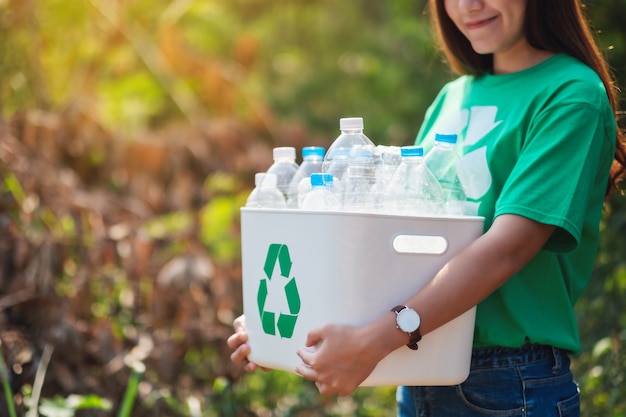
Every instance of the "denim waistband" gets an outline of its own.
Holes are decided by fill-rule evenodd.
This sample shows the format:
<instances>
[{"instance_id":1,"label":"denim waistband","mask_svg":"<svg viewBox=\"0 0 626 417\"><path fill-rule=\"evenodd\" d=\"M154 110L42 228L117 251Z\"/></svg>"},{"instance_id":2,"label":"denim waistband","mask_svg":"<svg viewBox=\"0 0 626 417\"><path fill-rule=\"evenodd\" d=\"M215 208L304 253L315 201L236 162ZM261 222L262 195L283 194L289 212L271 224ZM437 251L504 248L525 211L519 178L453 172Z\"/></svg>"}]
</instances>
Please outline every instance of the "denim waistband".
<instances>
[{"instance_id":1,"label":"denim waistband","mask_svg":"<svg viewBox=\"0 0 626 417\"><path fill-rule=\"evenodd\" d=\"M553 360L555 364L559 364L564 360L568 359L567 351L550 346L537 344L528 344L518 348L496 347L474 349L472 353L471 368L490 367L513 366L528 363L537 362L548 359Z\"/></svg>"}]
</instances>

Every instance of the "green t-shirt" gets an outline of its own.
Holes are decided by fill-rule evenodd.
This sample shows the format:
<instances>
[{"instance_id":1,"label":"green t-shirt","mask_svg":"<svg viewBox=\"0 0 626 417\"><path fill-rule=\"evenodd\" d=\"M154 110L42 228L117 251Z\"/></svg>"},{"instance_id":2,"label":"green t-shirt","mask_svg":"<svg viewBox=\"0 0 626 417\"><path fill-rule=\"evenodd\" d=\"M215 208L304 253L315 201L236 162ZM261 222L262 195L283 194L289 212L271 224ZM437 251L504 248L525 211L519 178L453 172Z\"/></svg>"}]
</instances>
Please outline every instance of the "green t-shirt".
<instances>
[{"instance_id":1,"label":"green t-shirt","mask_svg":"<svg viewBox=\"0 0 626 417\"><path fill-rule=\"evenodd\" d=\"M500 346L517 347L527 343L548 344L576 352L581 348L573 306L590 279L598 245L599 226L610 167L614 156L616 129L614 116L601 80L593 70L572 57L560 54L552 57L536 66L516 73L478 77L462 76L444 87L428 110L416 141L429 151L436 133L455 133L459 135L458 149L462 156L458 171L473 212L485 218L485 231L497 216L504 214L520 215L545 224L555 225L557 229L546 245L531 262L477 307L474 347Z\"/></svg>"}]
</instances>

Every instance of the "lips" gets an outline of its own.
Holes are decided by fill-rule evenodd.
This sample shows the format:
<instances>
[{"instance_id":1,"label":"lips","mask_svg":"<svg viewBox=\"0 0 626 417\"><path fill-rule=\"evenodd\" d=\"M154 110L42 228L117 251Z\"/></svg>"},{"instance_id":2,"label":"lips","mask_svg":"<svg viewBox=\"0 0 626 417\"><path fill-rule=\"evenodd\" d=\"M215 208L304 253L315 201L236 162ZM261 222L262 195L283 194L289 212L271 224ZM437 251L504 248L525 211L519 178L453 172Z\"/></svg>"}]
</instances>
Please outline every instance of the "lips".
<instances>
[{"instance_id":1,"label":"lips","mask_svg":"<svg viewBox=\"0 0 626 417\"><path fill-rule=\"evenodd\" d=\"M495 17L491 17L484 19L474 20L467 22L464 24L467 29L470 30L478 29L488 25L496 19L497 19L497 16L493 16Z\"/></svg>"}]
</instances>

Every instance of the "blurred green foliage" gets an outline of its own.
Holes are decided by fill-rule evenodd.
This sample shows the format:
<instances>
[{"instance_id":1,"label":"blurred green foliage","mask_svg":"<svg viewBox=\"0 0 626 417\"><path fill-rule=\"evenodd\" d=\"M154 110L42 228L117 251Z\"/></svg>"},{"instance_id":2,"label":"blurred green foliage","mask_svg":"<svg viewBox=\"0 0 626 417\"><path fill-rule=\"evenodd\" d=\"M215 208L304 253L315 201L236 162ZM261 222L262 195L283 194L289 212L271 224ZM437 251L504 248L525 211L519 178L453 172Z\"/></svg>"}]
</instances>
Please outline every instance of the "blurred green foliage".
<instances>
[{"instance_id":1,"label":"blurred green foliage","mask_svg":"<svg viewBox=\"0 0 626 417\"><path fill-rule=\"evenodd\" d=\"M328 396L320 397L314 384L295 375L284 372L275 371L265 372L260 371L246 377L246 379L229 391L225 391L220 403L221 410L216 409L217 415L225 417L239 416L243 405L256 415L266 415L274 417L292 417L299 416L322 417L392 417L396 415L395 392L395 387L360 387L351 396L345 397Z\"/></svg>"},{"instance_id":2,"label":"blurred green foliage","mask_svg":"<svg viewBox=\"0 0 626 417\"><path fill-rule=\"evenodd\" d=\"M62 111L75 102L90 107L105 126L124 137L179 122L194 124L205 119L232 117L263 126L270 138L275 120L292 120L303 124L311 132L333 139L339 116L363 115L368 135L377 143L406 144L412 142L425 110L443 83L451 77L436 50L425 13L425 0L388 2L315 0L134 0L122 1L0 0L0 114L4 119L27 109ZM626 416L626 296L626 202L618 196L606 207L598 263L589 289L577 305L584 348L573 364L583 395L583 415ZM319 397L309 382L283 372L258 372L235 383L203 376L213 384L202 413L207 416L394 416L394 396L392 388L360 388L353 396L339 400ZM148 233L158 237L183 229L198 220L201 240L218 259L238 260L238 232L230 227L244 198L224 176L207 180L207 187L219 194L204 207L197 220L190 212L168 213L147 225ZM626 13L626 2L621 0L585 1L603 48L623 90L626 86L626 36L622 21ZM193 415L191 402L165 391L151 393L154 402L164 398L172 415ZM123 305L122 289L113 291L117 297L94 300L94 314L106 315ZM71 236L71 223L42 212L40 225ZM19 183L8 175L0 185L18 201L24 199ZM207 352L189 352L186 360L192 369L206 359ZM121 334L131 323L122 313L118 327Z\"/></svg>"},{"instance_id":3,"label":"blurred green foliage","mask_svg":"<svg viewBox=\"0 0 626 417\"><path fill-rule=\"evenodd\" d=\"M115 130L131 132L155 127L181 118L189 120L226 115L248 119L262 116L266 105L280 117L300 121L313 131L334 136L340 116L361 115L366 119L366 128L373 140L382 143L410 143L414 137L425 109L443 81L448 78L432 43L432 34L424 18L424 2L397 1L391 5L359 1L338 3L328 0L305 2L283 1L148 1L114 2L90 0L68 4L60 1L5 0L0 6L3 15L0 48L5 52L0 67L3 76L2 113L7 116L19 109L30 108L58 109L73 101L88 102L97 107L100 119Z\"/></svg>"}]
</instances>

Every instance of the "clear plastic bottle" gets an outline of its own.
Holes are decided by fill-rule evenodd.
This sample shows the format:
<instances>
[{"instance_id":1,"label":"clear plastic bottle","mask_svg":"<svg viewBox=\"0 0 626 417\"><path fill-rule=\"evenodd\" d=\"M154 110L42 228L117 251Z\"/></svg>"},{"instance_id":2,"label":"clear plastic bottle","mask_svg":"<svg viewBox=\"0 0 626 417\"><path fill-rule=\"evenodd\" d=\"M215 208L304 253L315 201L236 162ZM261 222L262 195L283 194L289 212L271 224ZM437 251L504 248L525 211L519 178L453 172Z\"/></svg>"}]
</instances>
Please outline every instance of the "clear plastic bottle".
<instances>
[{"instance_id":1,"label":"clear plastic bottle","mask_svg":"<svg viewBox=\"0 0 626 417\"><path fill-rule=\"evenodd\" d=\"M311 180L310 175L308 178L304 178L300 181L298 185L297 196L297 206L298 208L302 208L304 200L306 197L310 192L312 188L311 184Z\"/></svg>"},{"instance_id":2,"label":"clear plastic bottle","mask_svg":"<svg viewBox=\"0 0 626 417\"><path fill-rule=\"evenodd\" d=\"M354 145L349 153L347 169L342 182L343 188L342 208L344 211L363 212L375 212L375 202L373 190L376 180L376 172L380 164L380 157L373 146L365 145Z\"/></svg>"},{"instance_id":3,"label":"clear plastic bottle","mask_svg":"<svg viewBox=\"0 0 626 417\"><path fill-rule=\"evenodd\" d=\"M296 149L293 147L277 147L273 149L273 164L268 168L267 173L276 175L276 186L283 195L286 203L291 180L300 166L296 162Z\"/></svg>"},{"instance_id":4,"label":"clear plastic bottle","mask_svg":"<svg viewBox=\"0 0 626 417\"><path fill-rule=\"evenodd\" d=\"M332 190L333 182L333 178L332 174L318 173L314 173L310 175L311 191L306 196L302 204L302 209L306 210L327 211L340 210L341 204L337 196Z\"/></svg>"},{"instance_id":5,"label":"clear plastic bottle","mask_svg":"<svg viewBox=\"0 0 626 417\"><path fill-rule=\"evenodd\" d=\"M376 145L376 152L380 159L380 163L376 170L376 179L372 191L374 202L374 212L383 212L385 208L387 193L388 188L395 172L400 164L401 160L401 151L399 146Z\"/></svg>"},{"instance_id":6,"label":"clear plastic bottle","mask_svg":"<svg viewBox=\"0 0 626 417\"><path fill-rule=\"evenodd\" d=\"M401 162L394 174L389 187L387 202L387 212L391 214L424 216L439 215L443 210L443 194L441 186L433 174L424 163L423 153L423 146L406 146L401 148Z\"/></svg>"},{"instance_id":7,"label":"clear plastic bottle","mask_svg":"<svg viewBox=\"0 0 626 417\"><path fill-rule=\"evenodd\" d=\"M249 195L246 203L246 207L259 208L264 208L283 209L287 207L284 197L280 191L276 188L276 175L267 173L257 173L255 176L255 187Z\"/></svg>"},{"instance_id":8,"label":"clear plastic bottle","mask_svg":"<svg viewBox=\"0 0 626 417\"><path fill-rule=\"evenodd\" d=\"M460 156L456 151L457 134L436 134L433 148L427 154L424 159L425 163L438 180L443 190L444 198L445 214L454 215L463 215L466 198L461 183L457 174L457 168L460 160Z\"/></svg>"},{"instance_id":9,"label":"clear plastic bottle","mask_svg":"<svg viewBox=\"0 0 626 417\"><path fill-rule=\"evenodd\" d=\"M287 205L291 208L298 208L298 191L301 181L304 185L303 188L310 184L309 178L312 173L321 173L323 160L325 153L324 147L312 146L302 148L302 162L291 180L287 197Z\"/></svg>"},{"instance_id":10,"label":"clear plastic bottle","mask_svg":"<svg viewBox=\"0 0 626 417\"><path fill-rule=\"evenodd\" d=\"M259 207L258 196L260 187L261 187L264 178L266 174L265 172L260 172L255 174L255 186L248 196L245 206L248 207Z\"/></svg>"},{"instance_id":11,"label":"clear plastic bottle","mask_svg":"<svg viewBox=\"0 0 626 417\"><path fill-rule=\"evenodd\" d=\"M326 153L322 167L322 172L332 174L335 183L342 182L345 173L347 169L349 153L353 146L363 145L375 147L374 143L363 133L364 127L363 118L359 117L353 117L349 118L340 118L340 134L333 142Z\"/></svg>"}]
</instances>

